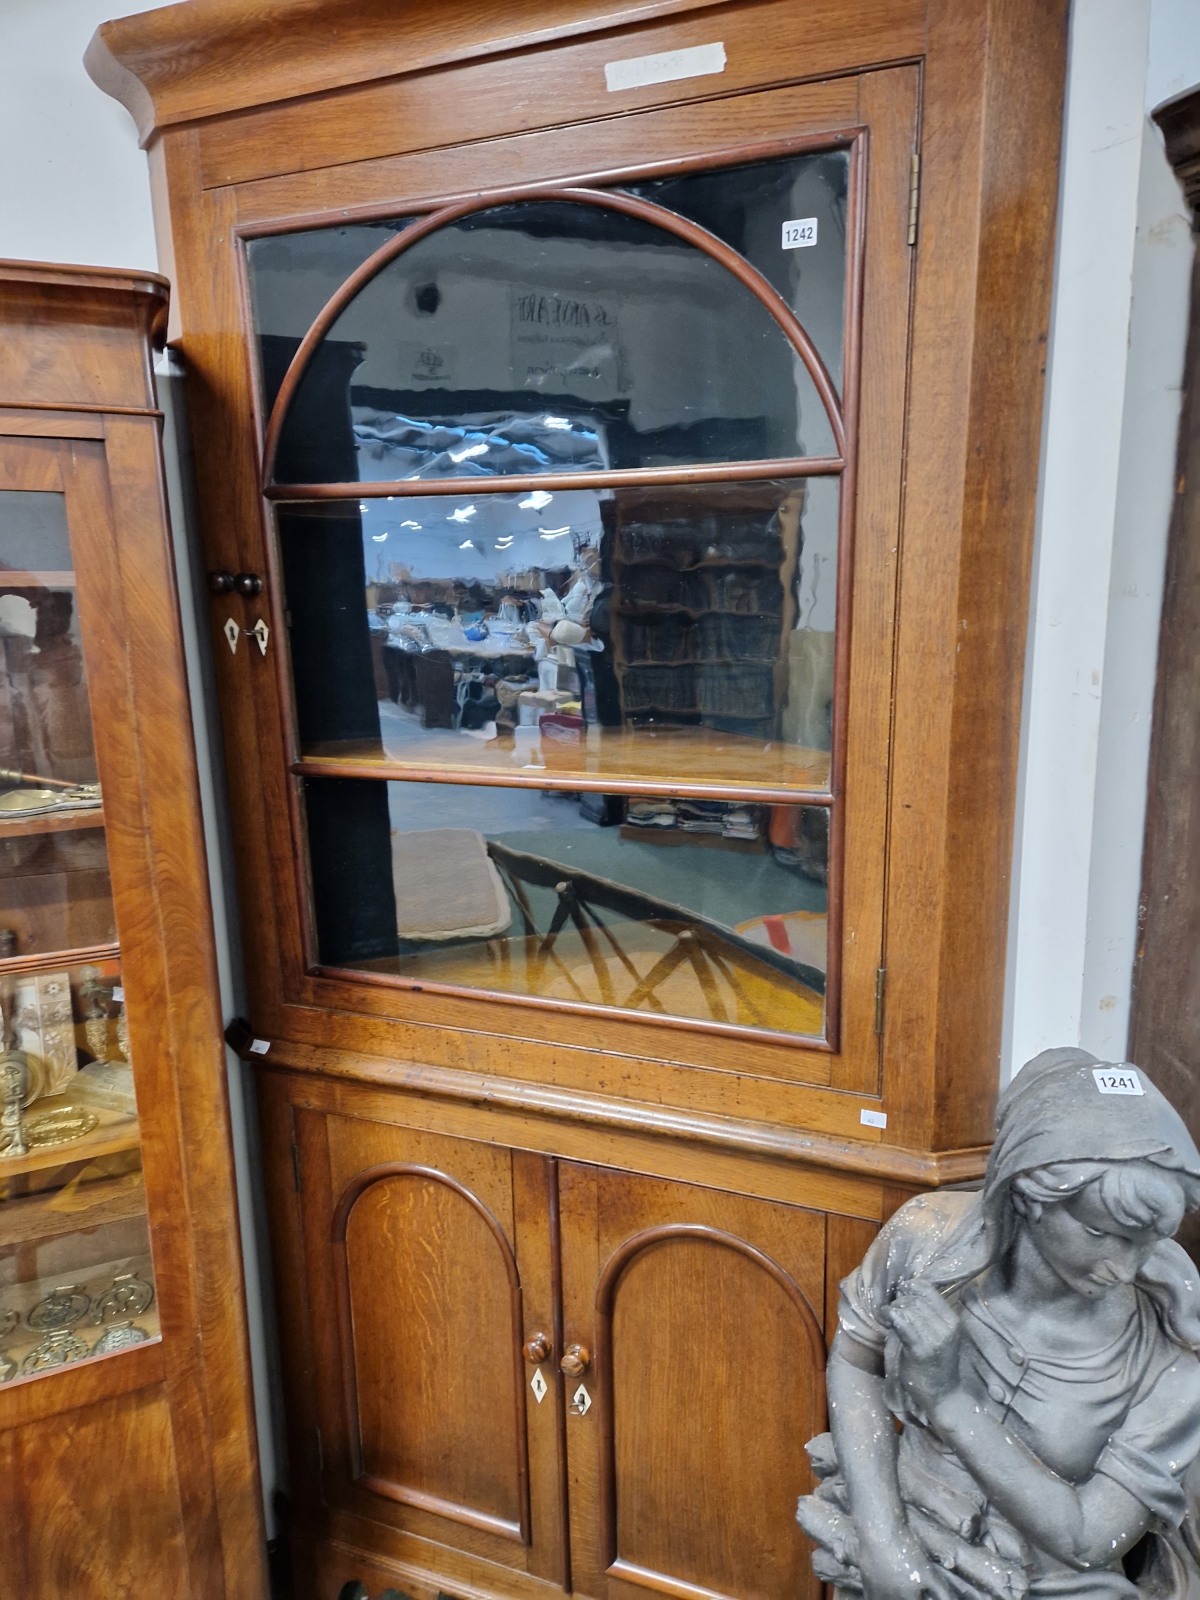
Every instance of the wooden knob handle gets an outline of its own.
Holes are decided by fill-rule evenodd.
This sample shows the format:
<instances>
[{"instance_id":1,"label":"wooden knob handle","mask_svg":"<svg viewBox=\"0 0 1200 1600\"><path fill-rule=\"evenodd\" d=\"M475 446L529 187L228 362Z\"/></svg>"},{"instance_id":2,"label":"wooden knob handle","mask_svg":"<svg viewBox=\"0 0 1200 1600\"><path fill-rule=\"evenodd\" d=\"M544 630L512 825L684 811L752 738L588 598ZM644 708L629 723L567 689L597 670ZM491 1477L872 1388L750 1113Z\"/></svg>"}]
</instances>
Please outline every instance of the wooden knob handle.
<instances>
[{"instance_id":1,"label":"wooden knob handle","mask_svg":"<svg viewBox=\"0 0 1200 1600\"><path fill-rule=\"evenodd\" d=\"M569 1377L579 1377L586 1371L590 1362L590 1355L586 1347L579 1344L572 1344L567 1349L560 1362L560 1370Z\"/></svg>"},{"instance_id":2,"label":"wooden knob handle","mask_svg":"<svg viewBox=\"0 0 1200 1600\"><path fill-rule=\"evenodd\" d=\"M551 1351L550 1343L545 1334L539 1332L531 1336L524 1344L523 1351L526 1360L535 1365L543 1363L549 1356Z\"/></svg>"}]
</instances>

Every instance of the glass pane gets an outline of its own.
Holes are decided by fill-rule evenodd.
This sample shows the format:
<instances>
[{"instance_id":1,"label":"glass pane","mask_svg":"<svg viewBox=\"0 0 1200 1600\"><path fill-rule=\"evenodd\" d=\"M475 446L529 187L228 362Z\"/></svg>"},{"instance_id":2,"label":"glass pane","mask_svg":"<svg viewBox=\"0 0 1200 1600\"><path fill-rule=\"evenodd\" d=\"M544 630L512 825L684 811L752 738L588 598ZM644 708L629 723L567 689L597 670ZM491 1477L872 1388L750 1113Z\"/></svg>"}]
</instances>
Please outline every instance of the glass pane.
<instances>
[{"instance_id":1,"label":"glass pane","mask_svg":"<svg viewBox=\"0 0 1200 1600\"><path fill-rule=\"evenodd\" d=\"M543 768L637 781L681 781L811 789L828 785L834 659L839 483L834 478L685 487L449 496L282 506L277 511L299 735L303 756L321 760L388 761L411 769L521 771Z\"/></svg>"},{"instance_id":2,"label":"glass pane","mask_svg":"<svg viewBox=\"0 0 1200 1600\"><path fill-rule=\"evenodd\" d=\"M346 278L411 219L400 219L276 235L246 242L248 276L255 331L258 337L262 382L268 415L289 363L312 322Z\"/></svg>"},{"instance_id":3,"label":"glass pane","mask_svg":"<svg viewBox=\"0 0 1200 1600\"><path fill-rule=\"evenodd\" d=\"M820 807L661 799L526 788L311 778L304 785L319 955L324 964L399 975L416 980L820 1036L824 1028L829 812Z\"/></svg>"},{"instance_id":4,"label":"glass pane","mask_svg":"<svg viewBox=\"0 0 1200 1600\"><path fill-rule=\"evenodd\" d=\"M703 251L646 221L588 205L540 200L499 207L460 220L419 241L376 276L343 311L318 349L289 409L274 472L279 483L490 477L747 461L835 453L832 430L808 373L779 326L739 279ZM806 297L822 315L822 336L840 368L840 288ZM819 248L823 273L811 272L814 283L844 272L844 246L831 223ZM774 274L793 300L806 273L777 265ZM747 204L755 209L755 169L746 168ZM282 360L286 347L264 345L264 363Z\"/></svg>"},{"instance_id":5,"label":"glass pane","mask_svg":"<svg viewBox=\"0 0 1200 1600\"><path fill-rule=\"evenodd\" d=\"M0 1383L157 1338L158 1325L141 1168L140 1136L121 980L70 542L61 494L0 492Z\"/></svg>"},{"instance_id":6,"label":"glass pane","mask_svg":"<svg viewBox=\"0 0 1200 1600\"><path fill-rule=\"evenodd\" d=\"M0 934L10 955L25 956L109 943L116 937L71 555L62 495L8 491L0 495L0 878Z\"/></svg>"},{"instance_id":7,"label":"glass pane","mask_svg":"<svg viewBox=\"0 0 1200 1600\"><path fill-rule=\"evenodd\" d=\"M845 149L784 157L776 160L697 172L625 187L632 192L698 223L735 249L766 278L798 316L841 393L843 369L847 197L849 181L849 156Z\"/></svg>"}]
</instances>

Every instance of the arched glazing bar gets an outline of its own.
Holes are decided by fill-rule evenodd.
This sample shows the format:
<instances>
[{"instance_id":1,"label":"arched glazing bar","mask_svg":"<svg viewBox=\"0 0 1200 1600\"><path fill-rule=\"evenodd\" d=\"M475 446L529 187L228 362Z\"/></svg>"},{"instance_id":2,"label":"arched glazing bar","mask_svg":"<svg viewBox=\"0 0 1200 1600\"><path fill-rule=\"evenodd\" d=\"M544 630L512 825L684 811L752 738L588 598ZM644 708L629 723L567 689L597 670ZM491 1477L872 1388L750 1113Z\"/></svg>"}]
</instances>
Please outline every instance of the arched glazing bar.
<instances>
[{"instance_id":1,"label":"arched glazing bar","mask_svg":"<svg viewBox=\"0 0 1200 1600\"><path fill-rule=\"evenodd\" d=\"M406 226L350 274L314 320L293 356L272 407L263 451L263 481L268 499L341 498L401 493L456 493L463 487L464 479L420 480L420 489L415 482L273 483L276 461L289 410L317 350L345 309L385 268L417 244L453 224L509 204L557 202L616 212L646 223L695 248L730 273L768 313L801 362L821 402L836 454L808 455L739 464L738 475L764 476L785 470L795 476L836 475L846 466L846 428L841 403L831 376L806 329L775 288L735 249L695 222L650 201L619 191L525 186L474 197L442 208ZM681 466L586 476L604 483L653 481L657 477L678 478ZM692 481L726 474L728 466L683 468ZM509 474L502 480L507 487L518 488L525 480ZM564 480L575 475L566 471L556 476Z\"/></svg>"}]
</instances>

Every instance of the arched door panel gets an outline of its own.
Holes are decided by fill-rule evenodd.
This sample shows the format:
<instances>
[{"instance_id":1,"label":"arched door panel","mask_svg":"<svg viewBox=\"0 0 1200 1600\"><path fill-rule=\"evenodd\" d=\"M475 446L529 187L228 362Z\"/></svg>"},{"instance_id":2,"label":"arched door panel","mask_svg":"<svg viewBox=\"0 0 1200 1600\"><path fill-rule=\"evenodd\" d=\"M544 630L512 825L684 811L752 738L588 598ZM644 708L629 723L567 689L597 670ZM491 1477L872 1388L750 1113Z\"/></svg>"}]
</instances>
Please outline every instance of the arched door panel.
<instances>
[{"instance_id":1,"label":"arched door panel","mask_svg":"<svg viewBox=\"0 0 1200 1600\"><path fill-rule=\"evenodd\" d=\"M540 1407L529 1399L523 1345L533 1325L552 1327L549 1278L548 1163L507 1150L349 1117L322 1118L300 1113L298 1133L312 1300L320 1310L313 1325L323 1493L330 1504L419 1537L542 1576L559 1570L558 1447L554 1401Z\"/></svg>"},{"instance_id":2,"label":"arched door panel","mask_svg":"<svg viewBox=\"0 0 1200 1600\"><path fill-rule=\"evenodd\" d=\"M816 1591L805 1541L794 1521L796 1497L811 1487L804 1443L823 1425L823 1216L685 1185L587 1168L563 1168L565 1339L587 1347L591 1361L566 1430L574 1482L593 1476L598 1491L591 1503L571 1503L575 1589L611 1600L634 1600L649 1591L689 1600L718 1595L735 1600L776 1600Z\"/></svg>"}]
</instances>

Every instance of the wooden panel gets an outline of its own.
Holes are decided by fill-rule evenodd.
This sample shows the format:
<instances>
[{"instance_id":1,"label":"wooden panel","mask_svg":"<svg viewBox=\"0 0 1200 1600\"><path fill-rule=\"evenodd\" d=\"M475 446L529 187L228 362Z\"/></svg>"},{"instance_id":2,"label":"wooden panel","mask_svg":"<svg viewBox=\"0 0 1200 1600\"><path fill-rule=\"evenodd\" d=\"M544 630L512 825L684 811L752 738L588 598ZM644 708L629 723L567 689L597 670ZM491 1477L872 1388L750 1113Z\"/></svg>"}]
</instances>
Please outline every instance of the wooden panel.
<instances>
[{"instance_id":1,"label":"wooden panel","mask_svg":"<svg viewBox=\"0 0 1200 1600\"><path fill-rule=\"evenodd\" d=\"M53 269L24 263L0 262L0 293L6 337L0 345L0 404L29 407L35 404L154 408L154 395L147 340L153 318L166 310L166 282L151 273L135 280L129 274L78 269L62 278ZM142 292L130 294L135 283Z\"/></svg>"},{"instance_id":2,"label":"wooden panel","mask_svg":"<svg viewBox=\"0 0 1200 1600\"><path fill-rule=\"evenodd\" d=\"M1018 739L1060 145L1067 6L1060 0L964 5L961 0L931 0L929 51L923 77L921 185L911 349L901 589L897 638L887 917L887 998L884 1056L889 1142L944 1148L990 1139L998 1077Z\"/></svg>"},{"instance_id":3,"label":"wooden panel","mask_svg":"<svg viewBox=\"0 0 1200 1600\"><path fill-rule=\"evenodd\" d=\"M8 406L0 409L0 435L35 437L104 438L104 417L96 412L83 411L67 412L46 409L21 409Z\"/></svg>"},{"instance_id":4,"label":"wooden panel","mask_svg":"<svg viewBox=\"0 0 1200 1600\"><path fill-rule=\"evenodd\" d=\"M520 1327L513 1325L512 1288L517 1273L511 1249L468 1195L425 1169L393 1163L383 1166L354 1204L346 1225L345 1252L362 1475L376 1491L520 1538L526 1520L523 1461L514 1416L513 1348L520 1343Z\"/></svg>"},{"instance_id":5,"label":"wooden panel","mask_svg":"<svg viewBox=\"0 0 1200 1600\"><path fill-rule=\"evenodd\" d=\"M790 139L855 128L858 116L857 80L849 77L640 112L635 142L624 117L590 123L584 150L577 129L548 128L488 140L470 149L471 175L465 183L461 152L452 145L239 184L234 192L239 224L250 229L279 226L295 227L300 218L334 211L351 217L382 209L395 211L400 203L423 204L479 189L545 179L599 180L632 168L663 166L779 138L782 127Z\"/></svg>"},{"instance_id":6,"label":"wooden panel","mask_svg":"<svg viewBox=\"0 0 1200 1600\"><path fill-rule=\"evenodd\" d=\"M860 1219L830 1214L826 1220L826 1268L824 1328L826 1343L831 1344L838 1327L838 1307L840 1284L860 1263L879 1230L875 1223Z\"/></svg>"},{"instance_id":7,"label":"wooden panel","mask_svg":"<svg viewBox=\"0 0 1200 1600\"><path fill-rule=\"evenodd\" d=\"M200 131L202 182L211 187L345 162L350 151L357 160L489 138L519 130L584 121L634 109L834 72L915 55L923 46L923 7L889 0L860 0L851 12L834 0L817 0L798 10L790 0L774 0L651 27L619 40L612 37L471 64L451 73L409 77L337 93L300 104L246 112L203 126ZM727 63L721 75L667 82L613 95L607 90L604 66L615 59L700 45L719 39L725 44Z\"/></svg>"},{"instance_id":8,"label":"wooden panel","mask_svg":"<svg viewBox=\"0 0 1200 1600\"><path fill-rule=\"evenodd\" d=\"M513 1156L505 1149L348 1118L304 1117L298 1123L310 1292L319 1308L313 1327L327 1499L508 1565L553 1568L558 1557L556 1481L558 1450L552 1406L538 1412L532 1461L539 1474L531 1493L523 1343L528 1333L517 1254L517 1194L522 1196L521 1262L528 1258L531 1293L543 1322L553 1314L543 1164L531 1158L514 1184ZM542 1513L538 1527L530 1526L531 1503Z\"/></svg>"},{"instance_id":9,"label":"wooden panel","mask_svg":"<svg viewBox=\"0 0 1200 1600\"><path fill-rule=\"evenodd\" d=\"M575 1590L630 1600L648 1590L680 1596L777 1597L816 1592L807 1547L794 1522L795 1499L811 1482L802 1443L823 1426L824 1219L818 1215L610 1171L562 1168L565 1341L583 1344L596 1358L582 1380L593 1405L567 1422L575 1495L571 1504Z\"/></svg>"},{"instance_id":10,"label":"wooden panel","mask_svg":"<svg viewBox=\"0 0 1200 1600\"><path fill-rule=\"evenodd\" d=\"M0 1600L69 1596L74 1600L134 1600L145 1594L177 1596L189 1592L181 1509L176 1487L170 1410L161 1389L98 1401L88 1407L0 1433Z\"/></svg>"}]
</instances>

